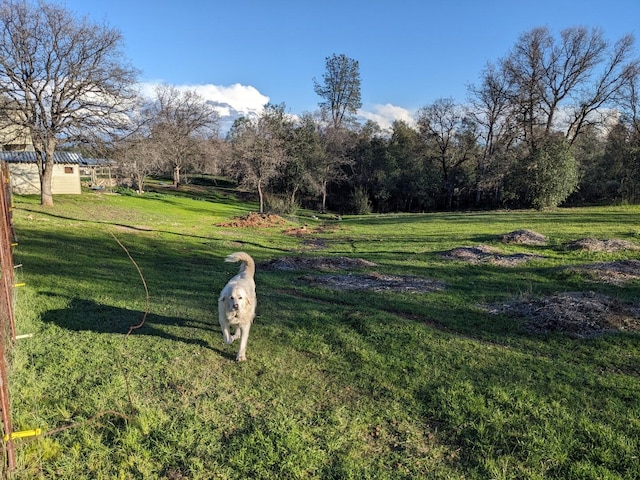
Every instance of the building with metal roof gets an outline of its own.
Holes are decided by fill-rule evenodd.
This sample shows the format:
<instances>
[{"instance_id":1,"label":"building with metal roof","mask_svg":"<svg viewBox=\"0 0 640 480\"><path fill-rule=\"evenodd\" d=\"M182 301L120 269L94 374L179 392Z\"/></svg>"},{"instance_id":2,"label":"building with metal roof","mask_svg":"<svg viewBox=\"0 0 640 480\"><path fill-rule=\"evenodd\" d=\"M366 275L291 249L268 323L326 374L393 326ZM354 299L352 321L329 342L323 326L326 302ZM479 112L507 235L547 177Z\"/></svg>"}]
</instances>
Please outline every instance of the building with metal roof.
<instances>
[{"instance_id":1,"label":"building with metal roof","mask_svg":"<svg viewBox=\"0 0 640 480\"><path fill-rule=\"evenodd\" d=\"M0 151L0 160L5 161L8 163L36 163L37 161L36 151ZM74 152L55 152L54 157L54 164L79 164L82 162L83 158L81 154Z\"/></svg>"},{"instance_id":2,"label":"building with metal roof","mask_svg":"<svg viewBox=\"0 0 640 480\"><path fill-rule=\"evenodd\" d=\"M0 161L6 162L9 170L12 192L16 194L40 194L41 190L36 153L32 151L0 151ZM52 194L81 194L80 167L83 155L73 152L55 152L54 157L54 167L52 173Z\"/></svg>"}]
</instances>

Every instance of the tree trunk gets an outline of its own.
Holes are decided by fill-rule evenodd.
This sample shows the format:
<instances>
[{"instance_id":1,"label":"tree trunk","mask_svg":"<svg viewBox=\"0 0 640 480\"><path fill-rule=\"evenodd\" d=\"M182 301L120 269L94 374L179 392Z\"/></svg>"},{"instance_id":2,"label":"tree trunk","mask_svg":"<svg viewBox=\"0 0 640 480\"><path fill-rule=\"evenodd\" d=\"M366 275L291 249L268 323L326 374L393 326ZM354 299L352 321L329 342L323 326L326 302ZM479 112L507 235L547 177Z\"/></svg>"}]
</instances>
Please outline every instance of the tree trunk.
<instances>
[{"instance_id":1,"label":"tree trunk","mask_svg":"<svg viewBox=\"0 0 640 480\"><path fill-rule=\"evenodd\" d=\"M53 206L54 204L52 190L52 176L54 164L55 143L51 142L45 147L44 152L40 152L41 164L39 171L41 187L41 206Z\"/></svg>"},{"instance_id":2,"label":"tree trunk","mask_svg":"<svg viewBox=\"0 0 640 480\"><path fill-rule=\"evenodd\" d=\"M144 193L144 179L145 175L140 172L135 172L134 175L136 186L136 192L140 195Z\"/></svg>"},{"instance_id":3,"label":"tree trunk","mask_svg":"<svg viewBox=\"0 0 640 480\"><path fill-rule=\"evenodd\" d=\"M326 206L327 190L327 186L328 182L323 180L322 185L322 204L321 211L322 213L326 213Z\"/></svg>"},{"instance_id":4,"label":"tree trunk","mask_svg":"<svg viewBox=\"0 0 640 480\"><path fill-rule=\"evenodd\" d=\"M257 181L257 187L259 198L259 213L262 214L264 213L264 209L263 194L261 185L261 181Z\"/></svg>"},{"instance_id":5,"label":"tree trunk","mask_svg":"<svg viewBox=\"0 0 640 480\"><path fill-rule=\"evenodd\" d=\"M41 182L41 206L54 206L52 188L52 165L46 167L42 173Z\"/></svg>"},{"instance_id":6,"label":"tree trunk","mask_svg":"<svg viewBox=\"0 0 640 480\"><path fill-rule=\"evenodd\" d=\"M178 188L178 187L180 183L180 166L178 165L174 165L174 176L173 174L174 180L174 188Z\"/></svg>"}]
</instances>

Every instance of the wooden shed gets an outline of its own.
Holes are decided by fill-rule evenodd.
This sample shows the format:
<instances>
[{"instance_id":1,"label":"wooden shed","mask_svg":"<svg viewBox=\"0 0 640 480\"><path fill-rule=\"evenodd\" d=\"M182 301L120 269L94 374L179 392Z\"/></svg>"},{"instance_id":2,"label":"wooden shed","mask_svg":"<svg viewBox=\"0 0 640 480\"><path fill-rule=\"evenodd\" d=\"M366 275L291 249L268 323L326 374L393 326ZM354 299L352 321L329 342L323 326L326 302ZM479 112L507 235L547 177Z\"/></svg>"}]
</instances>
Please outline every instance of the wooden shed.
<instances>
[{"instance_id":1,"label":"wooden shed","mask_svg":"<svg viewBox=\"0 0 640 480\"><path fill-rule=\"evenodd\" d=\"M12 192L16 194L40 194L40 181L35 151L9 151L0 153L0 160L6 162L9 170ZM54 156L54 168L52 172L52 194L81 194L80 170L82 155L72 152L57 152Z\"/></svg>"}]
</instances>

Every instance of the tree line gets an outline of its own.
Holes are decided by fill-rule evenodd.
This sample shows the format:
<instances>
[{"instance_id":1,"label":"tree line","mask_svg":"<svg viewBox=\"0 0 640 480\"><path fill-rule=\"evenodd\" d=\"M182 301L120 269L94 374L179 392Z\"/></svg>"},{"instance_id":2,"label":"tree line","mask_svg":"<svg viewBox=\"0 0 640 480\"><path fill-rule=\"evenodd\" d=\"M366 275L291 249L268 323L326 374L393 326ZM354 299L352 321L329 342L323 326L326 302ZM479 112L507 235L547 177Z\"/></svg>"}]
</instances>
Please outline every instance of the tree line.
<instances>
[{"instance_id":1,"label":"tree line","mask_svg":"<svg viewBox=\"0 0 640 480\"><path fill-rule=\"evenodd\" d=\"M640 68L631 34L610 43L599 28L569 27L556 34L540 26L522 34L505 56L486 65L463 104L443 97L418 109L411 124L396 120L390 130L382 130L376 123L358 121L357 113L361 106L361 81L358 61L339 53L326 58L323 77L312 85L320 100L318 111L292 116L284 103L266 105L259 116L238 118L225 136L220 136L220 119L214 108L195 92L160 84L150 100L135 91L136 70L127 64L120 49L122 40L118 30L77 17L62 7L40 1L34 4L24 1L4 1L0 7L0 88L4 118L12 119L13 127L28 132L38 156L43 188L42 204L51 204L50 175L55 148L73 148L118 162L121 175L140 193L149 175L168 175L176 188L192 174L225 174L256 193L261 210L292 211L301 206L344 213L510 208L549 208L564 204L639 202L640 190L640 134L638 84Z\"/></svg>"}]
</instances>

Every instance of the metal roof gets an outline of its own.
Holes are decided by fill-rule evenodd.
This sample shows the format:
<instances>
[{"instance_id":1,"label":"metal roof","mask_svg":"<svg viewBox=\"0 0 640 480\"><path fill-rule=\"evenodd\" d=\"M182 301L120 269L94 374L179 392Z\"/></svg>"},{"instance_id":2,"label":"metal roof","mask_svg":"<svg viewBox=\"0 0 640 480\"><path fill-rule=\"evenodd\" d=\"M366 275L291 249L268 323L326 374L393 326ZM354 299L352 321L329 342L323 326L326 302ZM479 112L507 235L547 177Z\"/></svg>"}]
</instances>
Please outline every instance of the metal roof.
<instances>
[{"instance_id":1,"label":"metal roof","mask_svg":"<svg viewBox=\"0 0 640 480\"><path fill-rule=\"evenodd\" d=\"M98 158L90 158L82 157L80 160L81 165L89 167L96 166L107 166L112 165L116 162L111 161L113 160Z\"/></svg>"},{"instance_id":2,"label":"metal roof","mask_svg":"<svg viewBox=\"0 0 640 480\"><path fill-rule=\"evenodd\" d=\"M0 151L0 160L10 163L36 163L37 161L36 153L32 151ZM82 155L74 152L54 152L54 163L63 164L79 164L82 160Z\"/></svg>"}]
</instances>

